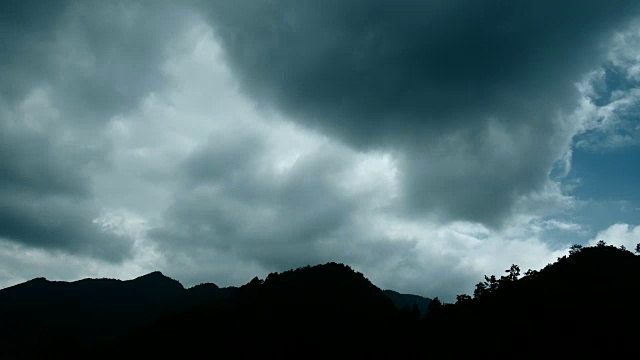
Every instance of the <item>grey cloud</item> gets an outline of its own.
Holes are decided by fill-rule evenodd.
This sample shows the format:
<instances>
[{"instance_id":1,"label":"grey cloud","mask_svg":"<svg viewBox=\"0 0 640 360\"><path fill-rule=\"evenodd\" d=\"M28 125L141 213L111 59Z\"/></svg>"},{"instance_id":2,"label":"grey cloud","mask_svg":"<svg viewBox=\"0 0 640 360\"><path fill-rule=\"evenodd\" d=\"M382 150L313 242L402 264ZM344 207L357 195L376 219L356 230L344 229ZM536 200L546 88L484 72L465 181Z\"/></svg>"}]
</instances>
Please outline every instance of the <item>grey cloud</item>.
<instances>
[{"instance_id":1,"label":"grey cloud","mask_svg":"<svg viewBox=\"0 0 640 360\"><path fill-rule=\"evenodd\" d=\"M0 207L0 237L20 244L98 257L111 261L116 261L128 256L131 246L130 239L102 231L93 221L99 214L97 207L92 203L90 179L86 171L94 160L99 162L103 154L85 149L81 143L60 141L56 136L56 131L44 131L30 128L24 124L25 119L30 116L30 110L25 112L3 112L3 121L0 125L0 196L2 203ZM52 124L60 130L61 124ZM46 117L44 113L37 117Z\"/></svg>"},{"instance_id":2,"label":"grey cloud","mask_svg":"<svg viewBox=\"0 0 640 360\"><path fill-rule=\"evenodd\" d=\"M224 1L203 5L225 50L229 65L239 78L246 92L262 103L271 103L295 120L333 135L358 148L398 147L409 160L404 163L406 204L419 210L438 211L453 219L464 219L496 224L513 206L515 199L541 188L553 163L569 144L573 131L559 120L558 111L569 112L578 96L573 84L582 74L603 59L603 45L616 30L638 14L639 4L633 1L624 1L612 6L606 1L581 1L514 3L491 1L471 4L461 1L349 1L282 1L265 2ZM504 128L506 137L525 144L511 149L499 149L493 144L499 141L490 130L493 122ZM452 164L443 159L460 158L460 162ZM445 157L433 159L434 155L443 152Z\"/></svg>"},{"instance_id":3,"label":"grey cloud","mask_svg":"<svg viewBox=\"0 0 640 360\"><path fill-rule=\"evenodd\" d=\"M98 171L110 166L110 145L104 134L104 127L114 115L127 113L164 80L161 67L168 42L181 32L188 18L189 9L167 3L122 2L76 1L56 2L11 1L0 4L0 43L4 56L0 57L0 143L0 196L3 200L0 210L0 237L23 245L87 255L111 261L119 261L131 255L132 239L102 230L93 220L100 215L99 205L94 200L92 177Z\"/></svg>"},{"instance_id":4,"label":"grey cloud","mask_svg":"<svg viewBox=\"0 0 640 360\"><path fill-rule=\"evenodd\" d=\"M511 118L525 110L544 105L544 101L573 92L572 82L593 63L598 44L614 28L635 15L639 5L632 1L623 1L614 7L604 1L585 3L581 1L540 1L528 4L493 1L471 4L461 1L349 1L329 1L323 2L282 0L267 2L221 1L211 5L210 17L227 54L230 65L238 74L249 92L259 98L275 101L279 106L355 143L376 145L391 136L419 142L432 131L442 127L454 127L459 122L478 121L487 116Z\"/></svg>"},{"instance_id":5,"label":"grey cloud","mask_svg":"<svg viewBox=\"0 0 640 360\"><path fill-rule=\"evenodd\" d=\"M21 191L43 195L52 194L63 194L71 196L84 196L89 192L88 185L76 164L61 156L74 149L62 149L54 144L45 135L18 129L11 131L8 127L0 125L0 164L2 164L2 171L0 175L0 186L6 190Z\"/></svg>"},{"instance_id":6,"label":"grey cloud","mask_svg":"<svg viewBox=\"0 0 640 360\"><path fill-rule=\"evenodd\" d=\"M41 83L49 74L54 69L49 60L50 52L55 42L55 29L68 5L67 1L51 2L11 0L0 3L0 46L4 55L0 58L0 74L3 79L0 83L0 101L12 103L21 99L31 88L35 84Z\"/></svg>"},{"instance_id":7,"label":"grey cloud","mask_svg":"<svg viewBox=\"0 0 640 360\"><path fill-rule=\"evenodd\" d=\"M488 225L497 226L507 219L510 211L515 207L519 199L532 193L546 183L549 169L554 159L558 158L570 139L570 135L561 122L551 124L543 121L523 126L489 121L484 128L473 131L464 131L451 135L445 135L433 145L429 146L422 152L408 153L401 167L405 170L401 180L407 193L405 200L412 209L426 209L444 219L457 218L479 221Z\"/></svg>"},{"instance_id":8,"label":"grey cloud","mask_svg":"<svg viewBox=\"0 0 640 360\"><path fill-rule=\"evenodd\" d=\"M161 240L170 251L198 252L202 249L212 249L257 261L267 268L296 266L317 262L319 254L315 250L317 243L347 225L358 206L358 198L343 192L339 187L340 172L349 166L349 154L327 145L322 150L301 156L292 167L283 174L274 174L273 161L267 154L267 144L254 133L227 141L215 137L204 147L195 152L184 164L184 186L176 195L176 199L165 216L165 225L151 231L151 236Z\"/></svg>"},{"instance_id":9,"label":"grey cloud","mask_svg":"<svg viewBox=\"0 0 640 360\"><path fill-rule=\"evenodd\" d=\"M462 251L473 253L475 239L461 239L460 252L451 252L453 233L434 241L438 229L424 227L424 239L417 235L423 223L378 205L394 206L393 186L352 182L363 151L381 148L397 150L405 201L409 208L437 213L445 219L462 218L493 224L518 200L547 181L546 171L571 139L572 128L554 114L571 106L574 78L598 60L596 45L636 10L628 0L616 5L571 1L551 7L547 2L501 6L497 0L462 6L460 1L434 2L330 1L251 2L223 1L200 3L221 41L229 63L245 91L261 104L274 104L292 119L345 141L346 148L332 140L294 159L287 154L282 170L277 166L288 140L257 118L246 126L235 118L255 115L246 99L236 99L223 66L215 67L224 77L207 78L198 64L216 57L187 54L198 61L169 65L189 68L186 83L169 84L164 77L165 50L175 56L186 45L210 52L217 44L200 47L202 23L190 22L193 10L182 2L14 2L11 12L0 9L0 43L8 56L0 57L0 244L43 249L46 254L59 252L108 260L114 265L141 252L129 237L112 233L93 222L104 205L125 208L150 221L149 246L162 252L158 263L134 259L190 282L213 280L234 286L259 273L328 261L346 262L388 287L430 295L441 291L451 297L457 288L471 286L479 270L460 261ZM173 133L188 116L199 119L185 126L204 133L212 128L196 122L229 117L228 128L215 134L176 169L184 151L200 139L194 132ZM165 109L168 118L162 132L133 130L127 112L137 108L150 123ZM115 154L104 131L111 117L121 115L125 152ZM234 105L203 104L204 93L217 97L216 90L234 94L220 97ZM176 40L187 23L198 28L187 45ZM387 235L377 220L397 221L397 234ZM153 112L138 105L153 90L150 107L162 105ZM174 198L159 224L154 221L170 195ZM121 158L141 155L125 167ZM188 88L184 100L173 96ZM142 188L153 189L141 196L134 193ZM27 104L39 95L41 104Z\"/></svg>"},{"instance_id":10,"label":"grey cloud","mask_svg":"<svg viewBox=\"0 0 640 360\"><path fill-rule=\"evenodd\" d=\"M70 253L98 258L113 262L122 260L130 256L132 242L126 236L114 234L103 230L93 221L98 215L92 203L83 199L75 200L56 197L44 197L39 196L27 197L0 191L3 201L0 207L0 238L5 239L25 245L56 251L64 251Z\"/></svg>"},{"instance_id":11,"label":"grey cloud","mask_svg":"<svg viewBox=\"0 0 640 360\"><path fill-rule=\"evenodd\" d=\"M416 250L418 240L400 230L399 234L390 236L383 232L390 229L379 221L395 221L385 212L389 208L374 206L380 199L388 199L389 184L359 186L356 190L350 186L362 158L355 152L332 141L311 146L284 170L276 170L282 154L272 155L274 134L259 128L234 128L212 134L208 143L194 151L177 173L182 186L174 194L174 201L164 214L162 224L149 232L149 236L156 241L168 264L168 270L191 284L212 279L222 284L238 285L256 275L263 276L272 271L280 271L305 265L336 261L347 263L366 274L380 286L453 299L456 291L470 286L480 276L467 266L450 272L450 266L461 261L452 254L443 254L439 244L425 252ZM368 177L377 175L373 171Z\"/></svg>"},{"instance_id":12,"label":"grey cloud","mask_svg":"<svg viewBox=\"0 0 640 360\"><path fill-rule=\"evenodd\" d=\"M126 2L76 1L63 16L62 24L56 31L60 37L56 44L55 52L52 56L57 71L51 75L51 81L58 86L56 103L63 104L67 113L85 122L91 120L104 122L111 116L132 110L144 96L164 83L161 66L165 58L167 47L183 30L189 15L189 9L169 1L153 2L138 1Z\"/></svg>"},{"instance_id":13,"label":"grey cloud","mask_svg":"<svg viewBox=\"0 0 640 360\"><path fill-rule=\"evenodd\" d=\"M0 22L0 41L5 55L0 61L0 73L4 79L0 87L0 97L10 105L20 100L34 87L47 85L56 88L55 101L59 107L64 108L66 115L82 124L97 119L104 121L115 114L128 111L152 89L162 83L160 68L167 42L180 32L188 15L188 8L173 6L171 2L155 2L156 7L141 1L128 2L72 1L49 2L25 1L3 1Z\"/></svg>"}]
</instances>

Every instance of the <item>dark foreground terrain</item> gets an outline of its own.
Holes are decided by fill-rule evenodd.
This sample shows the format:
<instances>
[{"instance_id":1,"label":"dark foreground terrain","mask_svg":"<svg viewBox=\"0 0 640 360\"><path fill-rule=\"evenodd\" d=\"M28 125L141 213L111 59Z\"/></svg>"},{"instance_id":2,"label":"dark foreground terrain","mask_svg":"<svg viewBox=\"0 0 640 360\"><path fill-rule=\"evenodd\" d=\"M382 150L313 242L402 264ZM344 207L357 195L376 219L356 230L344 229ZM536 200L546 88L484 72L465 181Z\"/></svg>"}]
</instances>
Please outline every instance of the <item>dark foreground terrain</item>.
<instances>
[{"instance_id":1,"label":"dark foreground terrain","mask_svg":"<svg viewBox=\"0 0 640 360\"><path fill-rule=\"evenodd\" d=\"M263 280L257 278L238 288L220 288L213 284L204 284L188 289L158 272L128 281L105 279L87 279L74 282L54 282L39 278L0 291L0 358L166 358L172 356L183 358L428 358L434 357L528 359L594 356L612 358L637 355L639 330L640 258L627 251L603 245L584 249L574 248L571 255L563 258L539 271L528 271L522 275L515 264L501 276L489 276L479 283L473 295L459 295L456 304L443 304L439 301L377 288L361 274L342 264L331 263L271 274Z\"/></svg>"}]
</instances>

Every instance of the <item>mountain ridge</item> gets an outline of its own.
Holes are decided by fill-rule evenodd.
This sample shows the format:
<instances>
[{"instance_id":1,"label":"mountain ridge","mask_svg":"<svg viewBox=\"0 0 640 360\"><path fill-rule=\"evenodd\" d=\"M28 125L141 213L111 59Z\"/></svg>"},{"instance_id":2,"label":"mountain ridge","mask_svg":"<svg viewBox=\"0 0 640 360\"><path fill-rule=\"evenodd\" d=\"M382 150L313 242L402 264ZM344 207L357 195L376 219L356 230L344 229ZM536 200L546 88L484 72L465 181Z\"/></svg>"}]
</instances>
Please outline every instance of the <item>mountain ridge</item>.
<instances>
[{"instance_id":1,"label":"mountain ridge","mask_svg":"<svg viewBox=\"0 0 640 360\"><path fill-rule=\"evenodd\" d=\"M228 292L239 287L231 286L221 288L216 284L212 282L201 283L187 288L177 280L165 275L160 271L156 270L139 276L132 279L125 280L113 278L85 278L71 281L59 280L50 280L45 277L37 277L27 281L0 289L0 297L2 297L3 291L15 288L21 288L25 286L29 286L47 284L80 284L92 282L116 282L122 284L138 284L148 282L161 282L165 285L172 286L179 284L182 289L189 291L207 292L223 289ZM391 298L394 304L398 309L402 309L405 305L411 307L415 301L417 302L422 313L426 312L426 307L431 299L419 295L404 293L389 289L384 289L383 292L387 297ZM348 267L348 265L332 262L326 263L306 267L314 267L332 265L340 265Z\"/></svg>"},{"instance_id":2,"label":"mountain ridge","mask_svg":"<svg viewBox=\"0 0 640 360\"><path fill-rule=\"evenodd\" d=\"M268 358L353 358L390 357L423 358L435 353L445 353L454 358L473 357L503 359L522 358L535 359L552 354L573 358L582 356L621 357L635 350L634 342L639 336L640 313L634 311L640 287L640 257L621 249L603 245L589 248L572 248L572 253L537 271L527 271L523 276L515 264L502 277L488 276L476 286L473 296L459 295L456 304L443 304L435 298L428 304L428 313L400 310L389 296L402 295L415 300L411 295L381 290L360 273L345 264L328 263L269 274L264 280L257 277L237 288L219 288L216 284L205 283L186 289L177 281L155 272L130 280L99 279L70 282L52 282L42 278L33 279L16 288L29 290L23 298L15 296L16 290L0 289L0 313L5 327L0 327L0 346L8 351L40 357L87 357L114 358L126 350L127 356L164 356L197 357L213 346L216 353L241 358L260 356ZM99 291L84 291L97 284L134 292L102 299ZM71 289L83 288L82 296L76 297ZM29 288L45 288L39 297ZM549 339L564 339L550 348Z\"/></svg>"}]
</instances>

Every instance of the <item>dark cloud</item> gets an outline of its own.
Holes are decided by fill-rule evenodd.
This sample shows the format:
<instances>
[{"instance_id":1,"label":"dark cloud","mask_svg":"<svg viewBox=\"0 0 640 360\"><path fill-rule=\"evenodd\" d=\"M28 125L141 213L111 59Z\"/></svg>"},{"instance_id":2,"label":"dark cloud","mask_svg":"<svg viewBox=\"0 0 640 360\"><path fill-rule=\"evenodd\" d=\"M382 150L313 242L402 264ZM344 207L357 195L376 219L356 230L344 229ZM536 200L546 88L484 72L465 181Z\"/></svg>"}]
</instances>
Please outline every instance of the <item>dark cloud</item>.
<instances>
[{"instance_id":1,"label":"dark cloud","mask_svg":"<svg viewBox=\"0 0 640 360\"><path fill-rule=\"evenodd\" d=\"M131 246L130 239L104 231L92 221L100 215L98 209L91 199L91 181L87 171L91 169L91 164L103 162L104 153L85 145L74 138L64 139L63 134L68 130L67 125L57 122L55 110L49 106L45 92L35 92L12 111L2 111L3 121L0 125L0 165L3 170L0 174L0 238L26 245L99 257L111 261L116 261L128 256Z\"/></svg>"},{"instance_id":2,"label":"dark cloud","mask_svg":"<svg viewBox=\"0 0 640 360\"><path fill-rule=\"evenodd\" d=\"M497 226L506 221L517 202L533 192L543 190L543 186L548 180L548 172L555 159L559 158L568 145L571 134L567 125L560 122L543 121L520 124L507 124L497 121L488 121L483 127L458 132L451 135L444 135L433 144L428 145L421 151L407 152L401 166L404 171L401 178L406 194L404 201L410 208L428 210L442 220L453 219L460 219L483 222L488 225Z\"/></svg>"},{"instance_id":3,"label":"dark cloud","mask_svg":"<svg viewBox=\"0 0 640 360\"><path fill-rule=\"evenodd\" d=\"M262 103L275 105L296 120L340 138L353 146L366 148L397 147L408 157L404 168L407 203L412 208L439 212L448 217L495 223L507 213L518 198L542 187L552 164L569 143L572 133L558 118L558 112L572 110L577 95L573 83L602 58L603 46L613 31L636 15L640 5L633 1L623 1L614 6L604 1L582 1L510 3L499 1L485 1L472 4L462 1L321 1L281 1L265 2L222 1L203 5L224 48L229 64L240 80L246 92ZM497 127L518 146L501 148L493 130Z\"/></svg>"},{"instance_id":4,"label":"dark cloud","mask_svg":"<svg viewBox=\"0 0 640 360\"><path fill-rule=\"evenodd\" d=\"M124 235L120 235L104 230L97 224L92 221L99 216L93 204L83 199L74 200L57 197L44 197L38 196L26 197L22 194L18 196L2 191L0 195L3 201L0 207L0 238L16 242L25 245L57 251L61 250L69 253L98 258L110 261L120 261L130 256L131 246L131 239Z\"/></svg>"},{"instance_id":5,"label":"dark cloud","mask_svg":"<svg viewBox=\"0 0 640 360\"><path fill-rule=\"evenodd\" d=\"M55 194L73 196L84 196L89 192L88 185L79 167L73 158L73 148L64 149L64 147L56 144L45 134L40 133L22 128L12 128L6 124L0 124L0 162L3 170L0 174L0 188L13 192L25 192L37 195L44 195ZM63 155L71 155L70 159Z\"/></svg>"},{"instance_id":6,"label":"dark cloud","mask_svg":"<svg viewBox=\"0 0 640 360\"><path fill-rule=\"evenodd\" d=\"M43 2L26 0L3 2L0 8L0 43L4 55L0 60L0 74L3 80L0 86L0 104L11 107L23 100L34 88L45 87L56 89L51 94L53 103L77 127L93 126L96 121L103 125L112 116L130 111L144 96L164 82L161 67L167 47L181 31L190 13L189 7L174 6L172 2L155 2L153 6L143 1L124 2L76 1Z\"/></svg>"},{"instance_id":7,"label":"dark cloud","mask_svg":"<svg viewBox=\"0 0 640 360\"><path fill-rule=\"evenodd\" d=\"M100 170L110 166L110 145L104 135L104 127L115 116L129 112L153 89L163 83L162 68L167 42L180 31L189 11L169 5L154 7L138 2L61 1L57 2L9 1L0 3L0 45L3 54L0 58L0 161L0 199L0 238L25 245L83 254L116 262L130 256L132 239L104 230L93 221L101 215L101 210L94 200L92 177Z\"/></svg>"},{"instance_id":8,"label":"dark cloud","mask_svg":"<svg viewBox=\"0 0 640 360\"><path fill-rule=\"evenodd\" d=\"M0 59L0 74L3 79L0 83L0 102L5 101L10 104L26 95L34 84L41 83L50 73L53 68L49 58L50 52L54 45L56 35L55 30L68 5L67 1L51 2L10 0L0 3L0 46L4 55Z\"/></svg>"},{"instance_id":9,"label":"dark cloud","mask_svg":"<svg viewBox=\"0 0 640 360\"><path fill-rule=\"evenodd\" d=\"M604 0L585 4L581 1L540 1L526 4L491 1L474 4L462 1L349 1L282 1L265 2L221 1L211 5L210 17L227 54L230 64L244 82L247 91L301 117L354 143L379 145L381 141L397 136L403 141L420 142L436 129L454 127L458 122L481 121L487 116L519 121L523 110L549 106L543 102L573 91L572 82L593 63L599 44L613 28L634 16L639 6L635 1L623 1L614 7Z\"/></svg>"},{"instance_id":10,"label":"dark cloud","mask_svg":"<svg viewBox=\"0 0 640 360\"><path fill-rule=\"evenodd\" d=\"M86 121L91 120L103 122L111 116L132 110L142 98L163 84L165 80L161 69L168 46L182 31L190 10L171 1L154 2L136 1L129 2L121 1L106 2L96 1L76 1L63 16L61 26L56 30L60 37L57 41L55 52L52 56L57 71L51 75L51 81L57 85L56 103L63 104L68 115Z\"/></svg>"},{"instance_id":11,"label":"dark cloud","mask_svg":"<svg viewBox=\"0 0 640 360\"><path fill-rule=\"evenodd\" d=\"M13 259L0 268L0 282L27 278L37 269L70 277L136 273L158 268L190 284L211 280L227 285L239 285L254 276L332 260L348 263L386 288L452 298L488 272L503 271L512 261L528 267L541 266L557 255L526 228L539 213L568 205L558 183L549 183L548 171L553 163L567 153L577 125L557 112L573 110L574 82L602 58L610 34L634 15L636 4L624 0L614 7L602 2L553 4L549 1L513 4L490 0L471 5L458 1L222 1L200 3L144 1L1 2L0 7L0 222L0 259ZM520 215L500 230L454 219L466 219L498 226L511 212ZM622 72L607 75L626 92L633 93ZM603 85L603 107L613 102L611 81ZM614 67L633 68L611 60Z\"/></svg>"}]
</instances>

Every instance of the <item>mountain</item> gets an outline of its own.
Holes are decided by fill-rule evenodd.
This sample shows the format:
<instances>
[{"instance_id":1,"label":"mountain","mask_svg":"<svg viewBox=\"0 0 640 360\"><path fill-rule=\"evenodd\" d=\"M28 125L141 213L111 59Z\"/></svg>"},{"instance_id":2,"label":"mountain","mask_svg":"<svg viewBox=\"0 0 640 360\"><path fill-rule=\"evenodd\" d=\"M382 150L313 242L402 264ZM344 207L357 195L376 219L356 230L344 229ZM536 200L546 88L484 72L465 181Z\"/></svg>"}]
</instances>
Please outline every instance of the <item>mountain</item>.
<instances>
[{"instance_id":1,"label":"mountain","mask_svg":"<svg viewBox=\"0 0 640 360\"><path fill-rule=\"evenodd\" d=\"M534 359L550 357L578 358L582 357L623 358L635 353L640 332L640 315L635 309L640 289L640 258L627 251L607 246L583 249L568 257L563 257L539 271L530 271L521 277L518 266L513 266L504 276L490 277L479 283L479 290L474 298L461 296L456 304L431 303L427 315L421 318L409 316L396 308L386 293L374 286L362 275L343 265L333 263L269 275L264 281L257 278L239 289L224 303L164 319L143 332L129 335L126 340L115 344L114 349L126 348L133 354L171 354L175 356L194 357L208 349L215 349L215 354L243 358L255 357L272 358L429 358L441 353L451 358ZM154 350L156 343L169 344Z\"/></svg>"},{"instance_id":2,"label":"mountain","mask_svg":"<svg viewBox=\"0 0 640 360\"><path fill-rule=\"evenodd\" d=\"M46 348L52 351L65 346L66 342L73 341L79 349L92 347L105 342L129 328L146 325L163 314L178 312L195 305L211 302L228 296L228 290L219 288L213 284L204 284L187 290L177 281L165 276L158 271L134 279L126 281L111 279L85 279L73 282L51 281L44 278L37 278L30 281L0 290L0 318L2 322L0 329L0 346L4 351L24 349L36 351ZM29 344L41 344L37 348L29 347Z\"/></svg>"},{"instance_id":3,"label":"mountain","mask_svg":"<svg viewBox=\"0 0 640 360\"><path fill-rule=\"evenodd\" d=\"M527 271L523 276L515 264L502 276L487 276L477 286L473 296L459 296L456 304L442 304L434 299L428 305L429 311L423 316L416 312L399 311L397 306L424 298L379 289L362 274L343 264L330 263L270 274L264 279L255 278L241 287L221 289L213 284L202 284L189 289L157 272L133 280L87 279L74 282L54 282L40 278L0 291L1 349L4 357L76 358L195 357L304 359L325 358L392 358L417 359L445 355L450 358L535 359L553 357L576 358L621 358L635 355L640 331L640 312L636 310L640 284L640 258L625 250L603 245L579 249L538 271Z\"/></svg>"},{"instance_id":4,"label":"mountain","mask_svg":"<svg viewBox=\"0 0 640 360\"><path fill-rule=\"evenodd\" d=\"M348 339L351 331L369 332L382 322L393 321L397 310L387 296L360 273L343 264L329 263L322 265L269 274L265 280L255 279L240 288L220 288L212 283L202 284L186 289L177 281L155 272L127 281L111 279L86 279L72 282L50 281L42 277L0 291L0 317L3 321L0 333L0 347L7 353L24 353L36 356L57 354L61 357L87 355L96 356L95 351L107 358L116 357L122 349L145 356L154 353L155 344L164 344L155 355L162 356L183 349L193 343L209 343L212 335L217 338L218 346L229 352L233 349L244 349L242 342L250 340L266 349L271 346L261 334L273 332L270 327L275 323L284 328L280 335L293 339L302 337L307 340L290 342L299 346L309 346L310 334L318 334L314 338L326 340L326 336L320 334L326 327L335 327L332 332L334 341ZM374 337L385 333L379 330Z\"/></svg>"},{"instance_id":5,"label":"mountain","mask_svg":"<svg viewBox=\"0 0 640 360\"><path fill-rule=\"evenodd\" d=\"M399 293L395 291L386 289L383 292L386 296L391 299L396 308L404 310L411 310L415 304L418 308L422 316L426 314L429 303L431 303L432 299L416 295L410 294L405 294Z\"/></svg>"},{"instance_id":6,"label":"mountain","mask_svg":"<svg viewBox=\"0 0 640 360\"><path fill-rule=\"evenodd\" d=\"M317 358L335 357L338 348L343 356L356 356L364 352L370 356L385 354L392 356L388 330L399 326L396 309L392 302L384 293L361 274L342 264L328 263L269 275L263 280L255 278L232 294L226 302L185 312L178 316L167 316L143 331L126 336L112 346L114 356L123 348L137 356L160 356L170 354L183 357L194 357L212 347L217 354L231 355L235 358L247 358L253 356L287 358ZM158 343L165 344L161 349L154 346ZM396 332L401 335L405 331L400 328Z\"/></svg>"}]
</instances>

